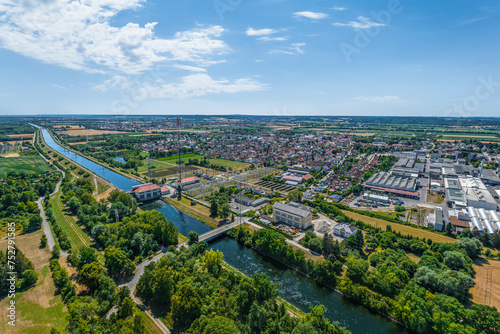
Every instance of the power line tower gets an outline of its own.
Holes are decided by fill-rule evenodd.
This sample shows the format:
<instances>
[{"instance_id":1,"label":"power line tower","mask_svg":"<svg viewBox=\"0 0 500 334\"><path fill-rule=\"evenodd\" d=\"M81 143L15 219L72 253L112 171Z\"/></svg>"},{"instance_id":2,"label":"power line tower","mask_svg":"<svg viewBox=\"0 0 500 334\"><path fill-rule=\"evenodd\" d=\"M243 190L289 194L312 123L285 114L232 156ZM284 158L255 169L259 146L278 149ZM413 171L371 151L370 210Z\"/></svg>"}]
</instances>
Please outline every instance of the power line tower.
<instances>
[{"instance_id":1,"label":"power line tower","mask_svg":"<svg viewBox=\"0 0 500 334\"><path fill-rule=\"evenodd\" d=\"M178 160L179 168L178 166L179 178L179 182L182 178L182 170L181 151L181 137L180 133L181 123L181 118L178 118L176 119L178 132L177 131L178 147Z\"/></svg>"},{"instance_id":2,"label":"power line tower","mask_svg":"<svg viewBox=\"0 0 500 334\"><path fill-rule=\"evenodd\" d=\"M149 153L148 158L148 174L150 180L152 176L151 158L151 156Z\"/></svg>"}]
</instances>

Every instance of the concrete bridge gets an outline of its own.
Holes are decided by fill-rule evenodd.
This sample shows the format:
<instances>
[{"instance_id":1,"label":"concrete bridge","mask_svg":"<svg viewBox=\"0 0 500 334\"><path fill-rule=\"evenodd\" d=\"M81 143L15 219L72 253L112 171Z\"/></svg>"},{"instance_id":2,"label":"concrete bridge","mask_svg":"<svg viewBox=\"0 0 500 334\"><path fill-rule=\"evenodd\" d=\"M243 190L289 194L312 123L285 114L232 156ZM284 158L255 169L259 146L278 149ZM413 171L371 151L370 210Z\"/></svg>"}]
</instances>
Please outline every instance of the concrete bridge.
<instances>
[{"instance_id":1,"label":"concrete bridge","mask_svg":"<svg viewBox=\"0 0 500 334\"><path fill-rule=\"evenodd\" d=\"M226 224L222 226L215 229L209 231L203 234L199 235L199 242L203 241L207 241L208 242L212 239L214 239L225 233L234 227L236 227L241 224L240 223L239 219L236 219L236 221L230 224ZM184 243L177 246L179 249L182 245L183 246L187 247L187 242Z\"/></svg>"}]
</instances>

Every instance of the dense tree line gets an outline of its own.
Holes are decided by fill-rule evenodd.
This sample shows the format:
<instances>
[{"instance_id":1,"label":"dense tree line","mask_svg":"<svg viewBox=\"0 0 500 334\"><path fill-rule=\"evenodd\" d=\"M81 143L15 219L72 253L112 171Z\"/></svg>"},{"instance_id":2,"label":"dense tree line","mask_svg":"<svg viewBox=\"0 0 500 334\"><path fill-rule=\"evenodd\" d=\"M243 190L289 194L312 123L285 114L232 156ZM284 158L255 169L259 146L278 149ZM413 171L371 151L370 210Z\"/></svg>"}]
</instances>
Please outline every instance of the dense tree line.
<instances>
[{"instance_id":1,"label":"dense tree line","mask_svg":"<svg viewBox=\"0 0 500 334\"><path fill-rule=\"evenodd\" d=\"M218 251L208 250L207 242L201 242L181 252L171 251L156 263L150 264L146 269L137 286L137 293L147 302L168 311L167 319L171 319L174 330L191 334L206 333L230 334L239 333L317 333L349 333L336 323L332 324L324 316L323 306L312 307L311 312L303 318L290 316L284 305L277 300L277 285L272 283L265 274L257 274L250 278L222 267L223 254Z\"/></svg>"},{"instance_id":2,"label":"dense tree line","mask_svg":"<svg viewBox=\"0 0 500 334\"><path fill-rule=\"evenodd\" d=\"M0 184L0 217L2 224L14 221L17 225L22 226L22 230L29 231L40 229L42 221L39 215L39 209L35 202L39 197L48 195L53 191L60 176L58 172L42 174L32 174L18 173L14 171L8 173Z\"/></svg>"}]
</instances>

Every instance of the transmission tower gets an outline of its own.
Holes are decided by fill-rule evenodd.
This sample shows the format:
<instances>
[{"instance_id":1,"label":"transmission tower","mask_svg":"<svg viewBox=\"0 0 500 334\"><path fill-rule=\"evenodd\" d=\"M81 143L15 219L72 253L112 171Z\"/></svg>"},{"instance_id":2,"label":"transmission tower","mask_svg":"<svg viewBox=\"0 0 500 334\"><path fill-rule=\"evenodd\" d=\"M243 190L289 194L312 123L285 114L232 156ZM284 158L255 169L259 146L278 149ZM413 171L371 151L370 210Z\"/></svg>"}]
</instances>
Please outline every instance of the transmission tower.
<instances>
[{"instance_id":1,"label":"transmission tower","mask_svg":"<svg viewBox=\"0 0 500 334\"><path fill-rule=\"evenodd\" d=\"M178 147L178 160L179 168L178 166L179 178L179 182L182 178L182 170L181 151L181 136L180 132L181 124L181 118L178 118L176 119L178 132L177 131Z\"/></svg>"}]
</instances>

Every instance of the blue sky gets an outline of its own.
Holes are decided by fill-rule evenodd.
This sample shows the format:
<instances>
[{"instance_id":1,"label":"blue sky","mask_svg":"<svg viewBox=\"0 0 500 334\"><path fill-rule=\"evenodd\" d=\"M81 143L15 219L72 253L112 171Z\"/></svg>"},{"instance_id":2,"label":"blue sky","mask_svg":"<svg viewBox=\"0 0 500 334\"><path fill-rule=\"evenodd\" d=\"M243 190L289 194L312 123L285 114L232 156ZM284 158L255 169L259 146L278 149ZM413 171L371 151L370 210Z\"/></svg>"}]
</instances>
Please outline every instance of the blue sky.
<instances>
[{"instance_id":1,"label":"blue sky","mask_svg":"<svg viewBox=\"0 0 500 334\"><path fill-rule=\"evenodd\" d=\"M377 1L212 0L155 1L147 0L46 0L0 0L0 114L250 114L273 115L386 115L409 116L500 116L500 46L498 42L500 1L489 0L461 1L399 0Z\"/></svg>"}]
</instances>

